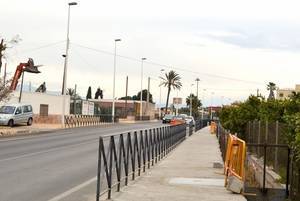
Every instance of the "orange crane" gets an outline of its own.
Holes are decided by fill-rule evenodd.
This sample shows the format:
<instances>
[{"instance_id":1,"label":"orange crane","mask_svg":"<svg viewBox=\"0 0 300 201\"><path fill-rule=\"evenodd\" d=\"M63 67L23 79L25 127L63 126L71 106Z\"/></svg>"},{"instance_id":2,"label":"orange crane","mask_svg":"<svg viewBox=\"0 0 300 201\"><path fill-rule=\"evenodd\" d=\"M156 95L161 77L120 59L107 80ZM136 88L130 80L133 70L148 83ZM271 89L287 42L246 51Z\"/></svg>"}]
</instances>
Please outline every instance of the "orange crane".
<instances>
[{"instance_id":1,"label":"orange crane","mask_svg":"<svg viewBox=\"0 0 300 201\"><path fill-rule=\"evenodd\" d=\"M38 74L36 73L42 73L37 69L42 65L39 65L35 66L32 58L28 58L30 59L26 62L28 63L20 63L17 67L13 78L12 81L10 88L10 90L15 90L17 86L19 80L22 74L22 73L26 72Z\"/></svg>"}]
</instances>

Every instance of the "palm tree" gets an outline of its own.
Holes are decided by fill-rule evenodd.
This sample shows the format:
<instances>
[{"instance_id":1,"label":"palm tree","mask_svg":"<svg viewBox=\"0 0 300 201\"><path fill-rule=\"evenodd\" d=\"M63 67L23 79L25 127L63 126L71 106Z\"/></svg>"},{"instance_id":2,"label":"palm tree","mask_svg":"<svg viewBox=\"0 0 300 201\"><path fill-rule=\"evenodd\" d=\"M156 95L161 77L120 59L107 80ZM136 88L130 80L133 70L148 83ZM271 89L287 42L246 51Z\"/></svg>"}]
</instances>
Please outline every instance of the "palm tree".
<instances>
[{"instance_id":1,"label":"palm tree","mask_svg":"<svg viewBox=\"0 0 300 201\"><path fill-rule=\"evenodd\" d=\"M160 77L160 78L162 81L163 82L159 85L162 86L167 87L168 89L166 105L165 109L165 113L167 113L167 111L169 100L170 93L172 88L175 90L176 89L180 90L181 86L182 88L181 77L174 71L172 70L167 73L165 73L165 77Z\"/></svg>"},{"instance_id":2,"label":"palm tree","mask_svg":"<svg viewBox=\"0 0 300 201\"><path fill-rule=\"evenodd\" d=\"M268 100L274 100L275 98L274 94L274 90L276 90L276 84L272 82L269 82L268 86L267 84L267 90L271 91L269 93Z\"/></svg>"}]
</instances>

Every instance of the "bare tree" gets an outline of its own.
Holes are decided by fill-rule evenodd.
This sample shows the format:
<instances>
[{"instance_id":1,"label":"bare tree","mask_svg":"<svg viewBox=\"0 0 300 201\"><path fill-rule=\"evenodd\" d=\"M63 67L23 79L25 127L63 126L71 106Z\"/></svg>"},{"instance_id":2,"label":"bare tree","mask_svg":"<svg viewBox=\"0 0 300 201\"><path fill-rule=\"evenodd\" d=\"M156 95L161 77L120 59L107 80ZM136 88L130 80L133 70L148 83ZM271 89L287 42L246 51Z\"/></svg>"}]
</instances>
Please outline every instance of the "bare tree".
<instances>
[{"instance_id":1,"label":"bare tree","mask_svg":"<svg viewBox=\"0 0 300 201\"><path fill-rule=\"evenodd\" d=\"M0 79L0 102L8 100L10 97L11 92L10 87L10 80L4 82L4 81L1 77Z\"/></svg>"},{"instance_id":2,"label":"bare tree","mask_svg":"<svg viewBox=\"0 0 300 201\"><path fill-rule=\"evenodd\" d=\"M6 54L6 50L16 44L20 41L22 40L20 39L19 35L17 35L15 36L11 39L12 40L6 41L2 38L2 40L0 36L0 71L1 73L2 62L3 64L2 59L5 59L7 57Z\"/></svg>"}]
</instances>

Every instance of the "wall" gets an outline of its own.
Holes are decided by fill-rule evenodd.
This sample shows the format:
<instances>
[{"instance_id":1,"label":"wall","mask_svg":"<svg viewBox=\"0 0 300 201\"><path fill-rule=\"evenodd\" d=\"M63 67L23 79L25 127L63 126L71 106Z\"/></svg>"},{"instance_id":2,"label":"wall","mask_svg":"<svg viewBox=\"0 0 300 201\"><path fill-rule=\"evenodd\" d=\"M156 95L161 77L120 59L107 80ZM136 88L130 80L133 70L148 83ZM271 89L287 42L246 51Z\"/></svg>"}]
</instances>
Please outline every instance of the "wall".
<instances>
[{"instance_id":1,"label":"wall","mask_svg":"<svg viewBox=\"0 0 300 201\"><path fill-rule=\"evenodd\" d=\"M34 92L23 92L22 95L21 103L31 104L33 108L34 118L34 122L37 123L61 123L61 117L63 109L63 96L59 95L54 95L42 93ZM48 105L48 115L47 117L43 116L44 117L40 116L40 104L44 104ZM14 91L10 99L7 103L18 103L19 95L19 91ZM66 95L68 96L65 96L65 114L69 116L70 106L70 96ZM1 104L6 104L4 103L0 103Z\"/></svg>"}]
</instances>

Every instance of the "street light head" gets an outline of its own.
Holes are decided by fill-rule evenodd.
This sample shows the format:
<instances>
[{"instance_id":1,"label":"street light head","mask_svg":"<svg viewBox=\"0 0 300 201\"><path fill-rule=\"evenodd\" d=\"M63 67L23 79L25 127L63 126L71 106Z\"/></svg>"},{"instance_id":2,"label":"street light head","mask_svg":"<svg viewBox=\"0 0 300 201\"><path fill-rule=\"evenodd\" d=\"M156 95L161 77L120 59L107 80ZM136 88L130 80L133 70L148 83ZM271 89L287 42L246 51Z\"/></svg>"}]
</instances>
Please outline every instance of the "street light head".
<instances>
[{"instance_id":1,"label":"street light head","mask_svg":"<svg viewBox=\"0 0 300 201\"><path fill-rule=\"evenodd\" d=\"M197 77L195 81L197 81L197 82L201 80L198 78Z\"/></svg>"},{"instance_id":2,"label":"street light head","mask_svg":"<svg viewBox=\"0 0 300 201\"><path fill-rule=\"evenodd\" d=\"M162 72L163 72L166 70L164 69L159 70Z\"/></svg>"},{"instance_id":3,"label":"street light head","mask_svg":"<svg viewBox=\"0 0 300 201\"><path fill-rule=\"evenodd\" d=\"M79 3L75 2L71 2L67 4L70 6L77 5Z\"/></svg>"},{"instance_id":4,"label":"street light head","mask_svg":"<svg viewBox=\"0 0 300 201\"><path fill-rule=\"evenodd\" d=\"M121 39L115 39L115 42L117 42L121 41Z\"/></svg>"},{"instance_id":5,"label":"street light head","mask_svg":"<svg viewBox=\"0 0 300 201\"><path fill-rule=\"evenodd\" d=\"M142 60L146 60L146 58L142 58Z\"/></svg>"}]
</instances>

